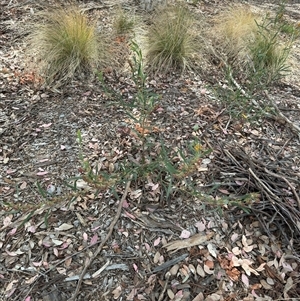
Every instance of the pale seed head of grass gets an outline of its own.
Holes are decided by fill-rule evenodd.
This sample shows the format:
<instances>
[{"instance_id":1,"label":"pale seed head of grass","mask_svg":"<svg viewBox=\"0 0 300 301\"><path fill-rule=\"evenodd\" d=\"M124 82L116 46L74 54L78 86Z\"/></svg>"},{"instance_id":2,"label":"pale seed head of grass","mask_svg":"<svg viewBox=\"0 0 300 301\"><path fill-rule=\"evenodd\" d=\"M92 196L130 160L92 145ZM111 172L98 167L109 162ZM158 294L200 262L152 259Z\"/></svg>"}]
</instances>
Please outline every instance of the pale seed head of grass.
<instances>
[{"instance_id":1,"label":"pale seed head of grass","mask_svg":"<svg viewBox=\"0 0 300 301\"><path fill-rule=\"evenodd\" d=\"M72 79L74 75L80 72L87 71L92 72L93 68L97 68L103 57L105 49L104 39L102 39L97 31L96 23L89 22L88 18L80 12L79 8L75 7L64 9L58 9L41 13L43 21L35 25L32 33L29 39L29 43L36 56L40 71L44 74L46 81L51 84L55 81L63 83L68 80Z\"/></svg>"}]
</instances>

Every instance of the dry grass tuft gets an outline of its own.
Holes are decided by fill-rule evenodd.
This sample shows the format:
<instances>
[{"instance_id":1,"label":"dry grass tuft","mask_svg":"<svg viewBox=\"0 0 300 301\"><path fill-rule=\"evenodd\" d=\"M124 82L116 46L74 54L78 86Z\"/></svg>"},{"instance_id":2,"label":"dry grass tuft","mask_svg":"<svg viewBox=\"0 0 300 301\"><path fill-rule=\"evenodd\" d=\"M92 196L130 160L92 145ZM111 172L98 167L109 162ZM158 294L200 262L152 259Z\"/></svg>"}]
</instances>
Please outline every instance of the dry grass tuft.
<instances>
[{"instance_id":1,"label":"dry grass tuft","mask_svg":"<svg viewBox=\"0 0 300 301\"><path fill-rule=\"evenodd\" d=\"M283 77L289 71L286 62L293 38L288 41L281 40L280 34L282 26L278 25L276 20L279 16L272 17L267 14L263 17L262 15L256 14L251 11L249 6L245 6L238 5L222 11L215 19L215 26L213 27L215 48L217 48L219 53L223 54L225 59L233 70L238 71L241 76L255 82L260 82L267 85Z\"/></svg>"},{"instance_id":2,"label":"dry grass tuft","mask_svg":"<svg viewBox=\"0 0 300 301\"><path fill-rule=\"evenodd\" d=\"M134 18L128 15L125 11L120 8L117 11L116 15L113 22L113 27L116 32L118 35L122 35L127 34L133 31L135 23L135 22Z\"/></svg>"},{"instance_id":3,"label":"dry grass tuft","mask_svg":"<svg viewBox=\"0 0 300 301\"><path fill-rule=\"evenodd\" d=\"M190 65L191 60L200 49L197 41L196 32L196 22L189 10L185 6L179 5L175 5L156 12L156 15L154 21L147 34L146 52L146 56L151 70L157 72L161 72L165 73L174 68L178 68L183 70Z\"/></svg>"},{"instance_id":4,"label":"dry grass tuft","mask_svg":"<svg viewBox=\"0 0 300 301\"><path fill-rule=\"evenodd\" d=\"M104 39L99 35L95 22L90 22L88 18L80 12L79 8L76 7L64 8L49 11L45 11L41 13L43 21L34 25L34 29L29 37L29 47L33 51L36 58L36 62L40 71L45 77L46 82L49 84L56 82L56 85L60 85L73 78L75 74L82 72L91 72L98 67L104 56L105 44Z\"/></svg>"},{"instance_id":5,"label":"dry grass tuft","mask_svg":"<svg viewBox=\"0 0 300 301\"><path fill-rule=\"evenodd\" d=\"M215 25L212 30L213 33L219 48L221 48L227 57L232 60L247 61L247 57L249 54L249 47L250 43L254 40L258 29L256 23L261 21L261 17L257 14L253 13L248 6L243 6L239 5L237 6L233 6L226 10L224 10L215 17L214 21Z\"/></svg>"}]
</instances>

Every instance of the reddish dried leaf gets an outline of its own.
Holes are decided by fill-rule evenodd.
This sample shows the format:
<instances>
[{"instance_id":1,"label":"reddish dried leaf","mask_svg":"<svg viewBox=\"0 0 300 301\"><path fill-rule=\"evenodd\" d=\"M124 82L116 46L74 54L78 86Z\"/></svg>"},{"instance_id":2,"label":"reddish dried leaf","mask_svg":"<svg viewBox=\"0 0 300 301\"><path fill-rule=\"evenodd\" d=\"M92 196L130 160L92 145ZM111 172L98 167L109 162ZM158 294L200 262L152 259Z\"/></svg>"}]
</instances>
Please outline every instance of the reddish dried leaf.
<instances>
[{"instance_id":1,"label":"reddish dried leaf","mask_svg":"<svg viewBox=\"0 0 300 301\"><path fill-rule=\"evenodd\" d=\"M234 268L230 270L226 270L226 273L230 278L231 279L236 282L237 281L239 280L240 272L237 268Z\"/></svg>"}]
</instances>

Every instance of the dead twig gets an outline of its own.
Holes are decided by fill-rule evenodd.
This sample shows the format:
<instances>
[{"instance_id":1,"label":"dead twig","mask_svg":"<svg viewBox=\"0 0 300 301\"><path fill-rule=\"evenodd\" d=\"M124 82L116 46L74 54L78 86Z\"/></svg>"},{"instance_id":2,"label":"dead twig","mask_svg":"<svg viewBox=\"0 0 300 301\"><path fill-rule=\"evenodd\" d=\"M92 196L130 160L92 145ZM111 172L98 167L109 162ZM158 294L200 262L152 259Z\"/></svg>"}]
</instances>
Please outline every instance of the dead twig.
<instances>
[{"instance_id":1,"label":"dead twig","mask_svg":"<svg viewBox=\"0 0 300 301\"><path fill-rule=\"evenodd\" d=\"M97 6L93 6L81 9L81 11L80 9L81 13L84 13L91 10L96 10L107 9L115 6L118 4L107 4L105 5Z\"/></svg>"},{"instance_id":2,"label":"dead twig","mask_svg":"<svg viewBox=\"0 0 300 301\"><path fill-rule=\"evenodd\" d=\"M92 257L87 259L78 281L77 286L73 295L68 301L75 301L81 287L82 282L85 274L87 270L93 261L99 254L101 251L103 247L110 237L117 222L121 214L122 207L124 202L126 198L130 187L131 181L132 180L129 180L126 185L125 190L123 194L118 207L117 212L109 228L109 230L105 238L102 242L97 248L95 252Z\"/></svg>"},{"instance_id":3,"label":"dead twig","mask_svg":"<svg viewBox=\"0 0 300 301\"><path fill-rule=\"evenodd\" d=\"M268 93L268 91L264 91L265 94L267 98L271 103L276 110L280 117L284 119L286 123L288 123L292 128L293 129L298 133L298 134L300 138L300 127L298 126L286 117L279 109L277 105L271 98Z\"/></svg>"},{"instance_id":4,"label":"dead twig","mask_svg":"<svg viewBox=\"0 0 300 301\"><path fill-rule=\"evenodd\" d=\"M161 293L158 299L158 301L162 301L164 297L164 293L166 292L169 282L169 280L171 275L169 272L165 274L167 275L165 276L166 278L165 284Z\"/></svg>"},{"instance_id":5,"label":"dead twig","mask_svg":"<svg viewBox=\"0 0 300 301\"><path fill-rule=\"evenodd\" d=\"M276 174L272 172L265 168L265 171L269 174L275 177L280 178L286 182L292 191L297 201L299 210L300 210L300 199L295 189L291 183L284 177L282 175Z\"/></svg>"},{"instance_id":6,"label":"dead twig","mask_svg":"<svg viewBox=\"0 0 300 301\"><path fill-rule=\"evenodd\" d=\"M249 169L248 169L251 174L263 189L265 189L265 191L266 191L271 195L272 195L274 199L279 200L279 198L264 184L258 177L250 167ZM271 202L274 204L274 201Z\"/></svg>"}]
</instances>

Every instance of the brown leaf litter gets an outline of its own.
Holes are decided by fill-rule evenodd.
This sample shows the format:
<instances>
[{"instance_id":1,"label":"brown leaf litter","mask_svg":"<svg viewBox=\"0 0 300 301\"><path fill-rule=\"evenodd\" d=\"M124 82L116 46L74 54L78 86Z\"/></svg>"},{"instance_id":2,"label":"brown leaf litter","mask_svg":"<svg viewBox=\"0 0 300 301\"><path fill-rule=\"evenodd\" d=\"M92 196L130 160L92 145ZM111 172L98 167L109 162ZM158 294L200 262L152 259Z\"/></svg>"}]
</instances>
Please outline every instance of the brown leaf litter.
<instances>
[{"instance_id":1,"label":"brown leaf litter","mask_svg":"<svg viewBox=\"0 0 300 301\"><path fill-rule=\"evenodd\" d=\"M75 80L63 91L54 91L40 85L40 78L33 72L25 73L22 37L25 23L32 17L31 10L39 10L44 5L30 1L1 1L0 6L1 38L0 82L0 299L7 300L145 300L267 300L299 298L300 206L299 136L296 132L300 102L299 83L296 76L290 78L289 83L270 89L269 96L280 111L292 124L281 118L275 120L268 116L254 123L233 120L227 112L228 108L219 102L209 88L209 83L217 80L218 73L213 66L207 80L190 71L183 75L171 74L167 77L160 75L149 81L149 87L161 96L159 107L151 113L151 122L144 127L129 122L128 117L118 105L108 106L108 101L97 79L83 81ZM201 198L172 194L169 204L165 199L161 185L149 179L144 188L131 182L116 188L115 195L103 190L99 191L82 176L83 171L78 158L81 149L75 139L78 128L83 134L83 152L93 168L113 172L123 160L138 161L131 149L139 150L139 142L135 132L158 136L164 140L167 148L173 150L196 138L200 140L199 149L212 149L211 153L196 164L192 176L194 185L202 194ZM110 86L129 99L135 92L131 80L124 75L109 71L105 76ZM201 1L193 8L200 13L214 14L221 3ZM110 5L98 12L103 20L110 20ZM77 185L78 190L74 191L65 185L66 181L71 186ZM295 18L295 4L288 6ZM37 181L45 195L38 192Z\"/></svg>"}]
</instances>

